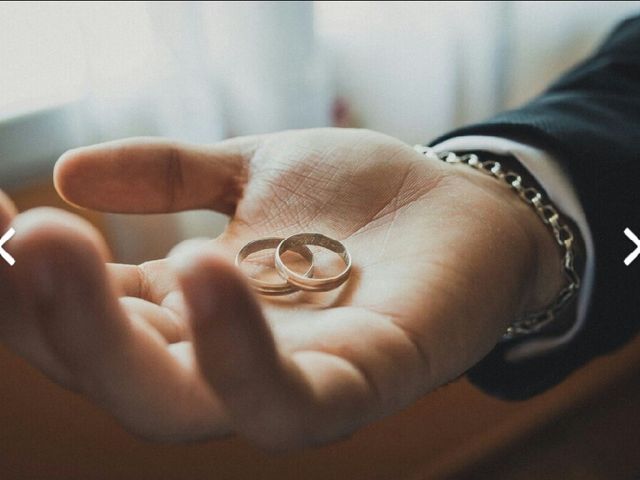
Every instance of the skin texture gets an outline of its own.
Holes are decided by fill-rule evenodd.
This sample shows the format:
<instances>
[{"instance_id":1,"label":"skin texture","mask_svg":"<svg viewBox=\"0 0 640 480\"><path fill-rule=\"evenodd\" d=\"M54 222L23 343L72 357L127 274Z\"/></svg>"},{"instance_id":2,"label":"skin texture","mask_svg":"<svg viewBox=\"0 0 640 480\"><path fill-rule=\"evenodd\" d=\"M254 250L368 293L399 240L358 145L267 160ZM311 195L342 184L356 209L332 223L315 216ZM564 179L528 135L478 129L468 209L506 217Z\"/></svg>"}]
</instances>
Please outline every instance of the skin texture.
<instances>
[{"instance_id":1,"label":"skin texture","mask_svg":"<svg viewBox=\"0 0 640 480\"><path fill-rule=\"evenodd\" d=\"M12 224L18 233L6 246L18 262L12 267L0 264L0 334L3 342L59 384L82 393L111 413L132 433L157 441L193 441L236 433L269 450L293 449L337 440L368 423L402 409L430 391L459 376L491 350L511 320L522 313L544 306L561 287L560 256L550 234L536 216L507 188L473 170L429 160L394 138L364 130L316 129L233 139L210 146L194 146L156 139L131 139L72 150L62 156L55 168L55 187L68 202L100 211L150 213L209 208L231 215L225 233L213 240L185 242L167 258L138 265L104 264L109 255L101 237L82 219L53 209L36 209L17 215L7 198L0 197L0 230ZM354 268L350 280L336 292L300 293L277 298L254 295L241 271L231 264L236 253L247 241L266 236L285 236L303 231L320 232L342 241L351 252Z\"/></svg>"}]
</instances>

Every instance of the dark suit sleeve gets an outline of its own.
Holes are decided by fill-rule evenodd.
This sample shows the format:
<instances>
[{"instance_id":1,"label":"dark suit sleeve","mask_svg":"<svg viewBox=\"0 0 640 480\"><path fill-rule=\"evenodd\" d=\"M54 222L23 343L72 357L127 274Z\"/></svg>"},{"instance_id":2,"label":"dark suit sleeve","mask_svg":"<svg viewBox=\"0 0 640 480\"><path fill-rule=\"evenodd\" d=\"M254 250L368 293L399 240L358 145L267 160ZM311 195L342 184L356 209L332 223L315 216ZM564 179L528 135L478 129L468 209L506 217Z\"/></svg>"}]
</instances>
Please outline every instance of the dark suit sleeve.
<instances>
[{"instance_id":1,"label":"dark suit sleeve","mask_svg":"<svg viewBox=\"0 0 640 480\"><path fill-rule=\"evenodd\" d=\"M483 360L468 372L470 380L489 393L508 399L525 399L543 391L558 383L573 371L595 357L612 351L631 339L640 328L640 258L627 267L622 260L636 247L622 234L627 226L640 236L640 15L626 20L617 27L594 54L565 75L534 100L520 108L502 113L485 122L461 128L435 140L432 144L437 144L448 138L465 135L490 135L514 139L546 150L556 157L571 180L583 207L594 239L596 263L595 281L585 326L572 342L551 354L514 364L504 361L503 354L510 344L500 344Z\"/></svg>"}]
</instances>

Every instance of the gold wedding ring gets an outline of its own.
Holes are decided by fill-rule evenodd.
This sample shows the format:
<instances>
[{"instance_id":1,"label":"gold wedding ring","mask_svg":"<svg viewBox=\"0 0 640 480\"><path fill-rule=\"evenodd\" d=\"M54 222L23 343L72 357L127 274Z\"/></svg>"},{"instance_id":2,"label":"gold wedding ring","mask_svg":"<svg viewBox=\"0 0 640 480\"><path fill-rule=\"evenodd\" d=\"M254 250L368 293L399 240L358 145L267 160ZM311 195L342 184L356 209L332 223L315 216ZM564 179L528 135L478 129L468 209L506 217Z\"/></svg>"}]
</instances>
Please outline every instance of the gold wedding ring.
<instances>
[{"instance_id":1,"label":"gold wedding ring","mask_svg":"<svg viewBox=\"0 0 640 480\"><path fill-rule=\"evenodd\" d=\"M258 292L264 295L286 295L298 291L298 287L286 281L276 283L268 282L251 277L248 277L250 285ZM240 267L240 264L251 254L264 250L277 248L282 242L284 238L274 237L268 237L249 242L240 250L236 256L235 261L236 266ZM288 249L301 255L304 259L308 261L310 266L303 274L295 274L303 278L307 278L312 276L314 267L313 262L313 255L309 248L302 244L298 244Z\"/></svg>"},{"instance_id":2,"label":"gold wedding ring","mask_svg":"<svg viewBox=\"0 0 640 480\"><path fill-rule=\"evenodd\" d=\"M319 292L324 291L328 291L336 288L346 281L350 274L352 266L351 256L345 246L340 242L324 235L319 233L300 233L286 238L280 242L276 249L275 256L275 265L278 272L288 283L302 290ZM338 275L322 278L313 278L301 275L295 272L286 266L282 259L282 255L287 251L294 251L307 245L316 245L327 249L335 253L344 261L345 267Z\"/></svg>"}]
</instances>

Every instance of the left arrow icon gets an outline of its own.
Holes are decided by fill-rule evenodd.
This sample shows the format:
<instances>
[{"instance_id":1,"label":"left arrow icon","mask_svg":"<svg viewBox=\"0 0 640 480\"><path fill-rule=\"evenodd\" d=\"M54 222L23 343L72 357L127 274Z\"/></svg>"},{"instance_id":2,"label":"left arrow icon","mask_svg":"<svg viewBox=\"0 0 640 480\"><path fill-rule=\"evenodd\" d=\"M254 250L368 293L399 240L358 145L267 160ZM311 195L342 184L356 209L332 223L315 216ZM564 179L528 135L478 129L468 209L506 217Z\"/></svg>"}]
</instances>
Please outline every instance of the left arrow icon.
<instances>
[{"instance_id":1,"label":"left arrow icon","mask_svg":"<svg viewBox=\"0 0 640 480\"><path fill-rule=\"evenodd\" d=\"M5 243L16 233L14 228L10 228L0 239L0 256L11 266L15 265L15 260L7 251L2 248Z\"/></svg>"}]
</instances>

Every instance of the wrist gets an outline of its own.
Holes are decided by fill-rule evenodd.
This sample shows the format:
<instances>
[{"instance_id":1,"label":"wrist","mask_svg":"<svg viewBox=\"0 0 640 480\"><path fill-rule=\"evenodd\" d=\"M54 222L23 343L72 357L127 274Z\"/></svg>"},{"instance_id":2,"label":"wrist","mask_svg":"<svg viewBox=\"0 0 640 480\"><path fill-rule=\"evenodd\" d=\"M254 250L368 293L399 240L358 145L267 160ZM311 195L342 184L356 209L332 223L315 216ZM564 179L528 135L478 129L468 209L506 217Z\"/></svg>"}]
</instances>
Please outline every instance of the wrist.
<instances>
[{"instance_id":1,"label":"wrist","mask_svg":"<svg viewBox=\"0 0 640 480\"><path fill-rule=\"evenodd\" d=\"M530 274L528 279L525 297L523 298L521 315L543 309L550 304L561 289L566 285L567 281L563 272L563 252L555 239L553 231L540 217L532 206L528 204L512 189L504 188L504 199L510 206L516 219L526 233L527 241L526 250L531 261ZM542 194L543 198L547 198L546 191L520 162L511 155L497 155L483 151L476 153L481 161L499 161L504 170L514 171L522 177L522 184L528 188L533 188ZM492 187L495 191L496 186L494 181Z\"/></svg>"},{"instance_id":2,"label":"wrist","mask_svg":"<svg viewBox=\"0 0 640 480\"><path fill-rule=\"evenodd\" d=\"M520 220L529 233L530 242L529 249L533 265L532 274L529 285L527 298L524 298L522 314L542 310L552 302L558 293L567 283L562 267L563 257L562 252L555 240L553 234L549 229L540 219L533 210L524 205L525 208L521 208L521 216ZM518 202L519 198L514 196L513 202Z\"/></svg>"},{"instance_id":3,"label":"wrist","mask_svg":"<svg viewBox=\"0 0 640 480\"><path fill-rule=\"evenodd\" d=\"M417 150L429 156L434 156L456 168L458 173L471 179L496 199L496 226L502 225L516 240L510 256L514 266L520 266L514 270L514 281L519 287L518 301L514 305L517 315L505 334L504 339L565 327L562 317L577 294L580 284L580 279L575 262L578 241L578 230L555 207L544 190L515 158L508 156L499 156L489 152L466 152L459 154L444 152L437 154L428 148L416 146ZM519 261L515 257L525 255Z\"/></svg>"},{"instance_id":4,"label":"wrist","mask_svg":"<svg viewBox=\"0 0 640 480\"><path fill-rule=\"evenodd\" d=\"M562 252L555 240L553 233L543 222L532 208L528 205L514 192L498 184L495 180L472 169L466 169L469 175L477 175L477 182L482 182L485 189L498 198L500 206L505 210L504 216L514 221L505 228L514 228L514 223L521 233L513 237L518 239L519 246L512 251L516 254L522 255L526 266L518 270L522 273L522 297L516 313L516 318L521 318L525 314L543 309L552 302L554 298L566 283L562 268ZM479 160L484 161L490 160L499 161L504 165L509 165L509 169L517 168L519 174L523 175L523 183L528 186L535 186L528 174L518 165L513 164L518 162L512 158L491 156L483 152ZM536 188L540 187L535 183Z\"/></svg>"}]
</instances>

